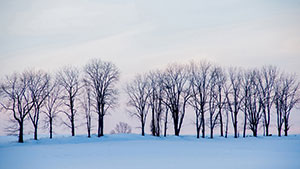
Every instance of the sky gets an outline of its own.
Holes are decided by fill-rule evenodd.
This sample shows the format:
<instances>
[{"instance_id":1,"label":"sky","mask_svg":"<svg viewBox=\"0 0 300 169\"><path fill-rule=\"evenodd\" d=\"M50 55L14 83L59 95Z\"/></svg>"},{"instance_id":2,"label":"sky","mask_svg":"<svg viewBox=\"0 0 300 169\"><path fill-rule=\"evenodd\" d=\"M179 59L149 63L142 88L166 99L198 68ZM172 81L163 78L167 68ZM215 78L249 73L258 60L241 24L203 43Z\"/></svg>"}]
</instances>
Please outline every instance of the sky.
<instances>
[{"instance_id":1,"label":"sky","mask_svg":"<svg viewBox=\"0 0 300 169\"><path fill-rule=\"evenodd\" d=\"M285 71L300 74L300 1L294 0L221 0L212 1L198 0L150 0L64 0L0 0L0 76L2 77L13 72L31 68L37 68L53 72L65 65L74 65L80 67L92 58L98 58L115 63L121 71L120 92L128 80L133 78L136 73L140 73L159 68L163 68L172 63L187 63L192 60L197 61L206 60L226 67L235 66L247 68L259 67L263 65L274 65ZM137 120L131 119L126 111L125 97L121 91L120 107L113 110L107 119L112 122L107 124L107 133L119 120L133 123ZM300 133L300 109L293 114L293 124L291 131L295 133ZM194 129L192 124L193 116L191 112L190 118L186 118L185 125L189 127L184 132L194 134ZM4 123L0 123L0 134L3 133Z\"/></svg>"}]
</instances>

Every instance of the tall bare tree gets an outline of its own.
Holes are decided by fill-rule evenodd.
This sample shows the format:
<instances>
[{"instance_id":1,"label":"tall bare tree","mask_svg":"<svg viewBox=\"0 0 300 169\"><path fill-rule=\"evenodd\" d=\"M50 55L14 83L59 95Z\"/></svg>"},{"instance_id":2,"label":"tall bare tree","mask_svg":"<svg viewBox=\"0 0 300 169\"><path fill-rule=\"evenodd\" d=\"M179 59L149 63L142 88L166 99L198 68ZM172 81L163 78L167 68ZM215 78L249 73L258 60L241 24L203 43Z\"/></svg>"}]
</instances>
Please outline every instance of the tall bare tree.
<instances>
[{"instance_id":1,"label":"tall bare tree","mask_svg":"<svg viewBox=\"0 0 300 169\"><path fill-rule=\"evenodd\" d=\"M218 114L220 129L220 136L224 136L223 131L224 131L223 122L223 114L225 107L226 103L225 90L225 85L227 81L227 77L226 73L224 69L220 67L216 67L215 69L216 73L216 91L215 89L216 96L216 100L217 104Z\"/></svg>"},{"instance_id":2,"label":"tall bare tree","mask_svg":"<svg viewBox=\"0 0 300 169\"><path fill-rule=\"evenodd\" d=\"M49 126L49 136L51 140L53 136L53 128L54 122L58 116L59 112L61 112L60 108L62 107L63 103L61 97L61 93L62 89L60 85L58 85L58 83L57 79L54 79L50 81L50 84L47 90L48 90L49 93L45 101L44 111L42 111L46 116L47 117L45 121L47 126Z\"/></svg>"},{"instance_id":3,"label":"tall bare tree","mask_svg":"<svg viewBox=\"0 0 300 169\"><path fill-rule=\"evenodd\" d=\"M190 90L191 86L189 82L189 75L187 69L187 67L183 65L170 65L166 70L164 75L163 84L165 91L166 97L165 95L166 100L164 100L165 103L168 107L172 116L174 128L175 136L179 136L182 125L186 111L186 108L189 100L191 96L190 94Z\"/></svg>"},{"instance_id":4,"label":"tall bare tree","mask_svg":"<svg viewBox=\"0 0 300 169\"><path fill-rule=\"evenodd\" d=\"M108 109L113 107L116 104L118 91L117 90L115 86L119 79L120 73L116 65L110 62L106 62L99 59L92 59L85 67L85 72L87 76L86 80L91 84L92 88L92 92L94 99L96 103L96 111L98 115L98 137L100 137L104 135L104 117L106 114Z\"/></svg>"},{"instance_id":5,"label":"tall bare tree","mask_svg":"<svg viewBox=\"0 0 300 169\"><path fill-rule=\"evenodd\" d=\"M92 110L91 112L92 105L91 90L91 86L87 80L85 79L83 79L83 88L84 90L83 95L80 100L81 106L83 109L85 113L86 124L87 130L87 134L89 138L91 137L92 119Z\"/></svg>"},{"instance_id":6,"label":"tall bare tree","mask_svg":"<svg viewBox=\"0 0 300 169\"><path fill-rule=\"evenodd\" d=\"M278 75L278 71L277 67L273 66L264 66L260 71L260 75L258 79L259 88L260 92L259 92L261 99L263 119L263 121L265 129L266 136L269 136L269 129L271 118L271 112L272 106L274 103L274 87L276 79Z\"/></svg>"},{"instance_id":7,"label":"tall bare tree","mask_svg":"<svg viewBox=\"0 0 300 169\"><path fill-rule=\"evenodd\" d=\"M288 131L290 127L289 122L290 115L293 108L300 102L300 98L299 91L300 83L296 81L296 76L291 74L282 74L279 80L277 82L276 80L275 89L275 102L277 114L277 122L278 136L281 136L281 133L282 125L284 125L284 133L286 137L288 135Z\"/></svg>"},{"instance_id":8,"label":"tall bare tree","mask_svg":"<svg viewBox=\"0 0 300 169\"><path fill-rule=\"evenodd\" d=\"M149 104L152 113L151 126L151 131L153 136L160 136L161 130L161 120L164 111L164 102L163 104L164 94L162 74L158 71L154 72L151 72L148 74L150 82L149 82L151 94L150 93Z\"/></svg>"},{"instance_id":9,"label":"tall bare tree","mask_svg":"<svg viewBox=\"0 0 300 169\"><path fill-rule=\"evenodd\" d=\"M276 115L277 128L278 136L281 137L281 133L283 124L284 123L283 116L284 107L283 105L284 99L283 101L284 96L283 83L282 77L279 78L281 79L276 80L274 88L275 91L274 100L276 111Z\"/></svg>"},{"instance_id":10,"label":"tall bare tree","mask_svg":"<svg viewBox=\"0 0 300 169\"><path fill-rule=\"evenodd\" d=\"M65 122L63 123L72 130L71 131L72 136L75 136L75 119L77 112L75 108L75 101L78 94L78 92L80 88L79 75L79 71L77 68L73 67L64 67L58 72L57 76L59 85L62 87L62 99L64 100L64 104L69 110L70 111L64 110L63 112L67 117L69 121L69 123Z\"/></svg>"},{"instance_id":11,"label":"tall bare tree","mask_svg":"<svg viewBox=\"0 0 300 169\"><path fill-rule=\"evenodd\" d=\"M223 135L223 126L222 113L224 105L225 105L226 97L223 97L223 91L224 85L226 81L226 78L223 72L222 68L218 67L219 66L214 66L211 70L209 76L208 97L208 109L210 117L209 118L210 124L209 122L210 130L210 138L213 138L213 133L214 129L217 124L220 124L220 131L222 137Z\"/></svg>"},{"instance_id":12,"label":"tall bare tree","mask_svg":"<svg viewBox=\"0 0 300 169\"><path fill-rule=\"evenodd\" d=\"M238 136L238 114L241 108L243 98L241 90L242 92L241 80L242 82L242 75L241 70L239 70L236 68L230 68L229 71L229 78L230 90L226 92L227 107L230 113L231 113L231 117L234 131L234 137L237 138Z\"/></svg>"},{"instance_id":13,"label":"tall bare tree","mask_svg":"<svg viewBox=\"0 0 300 169\"><path fill-rule=\"evenodd\" d=\"M28 82L28 87L31 97L32 102L33 100L34 107L30 113L29 112L29 117L33 125L34 129L34 139L37 140L38 127L40 116L41 109L44 104L45 101L49 94L49 87L50 75L40 70L38 71L30 70L32 71L28 71L24 72L25 76L27 76Z\"/></svg>"},{"instance_id":14,"label":"tall bare tree","mask_svg":"<svg viewBox=\"0 0 300 169\"><path fill-rule=\"evenodd\" d=\"M242 81L242 90L244 98L248 98L250 93L251 79L251 75L252 77L251 71L246 70L243 72ZM243 137L246 137L247 126L248 116L248 109L247 111L248 103L248 99L243 99L242 110L243 108L244 116L243 133Z\"/></svg>"},{"instance_id":15,"label":"tall bare tree","mask_svg":"<svg viewBox=\"0 0 300 169\"><path fill-rule=\"evenodd\" d=\"M149 82L149 79L148 81L147 77L141 75L137 75L133 81L127 85L126 90L127 95L129 96L129 100L127 104L127 105L132 107L136 110L130 112L132 116L136 116L140 121L141 125L141 133L143 137L145 134L145 125L148 112L150 107L148 103L151 93Z\"/></svg>"},{"instance_id":16,"label":"tall bare tree","mask_svg":"<svg viewBox=\"0 0 300 169\"><path fill-rule=\"evenodd\" d=\"M244 96L245 104L246 102L247 118L249 123L249 127L253 133L253 136L257 136L258 125L260 120L262 116L262 111L261 113L262 107L262 101L260 95L259 84L258 80L260 75L258 70L251 70L249 77L250 78L249 81L250 82L248 90L248 94Z\"/></svg>"},{"instance_id":17,"label":"tall bare tree","mask_svg":"<svg viewBox=\"0 0 300 169\"><path fill-rule=\"evenodd\" d=\"M190 73L191 93L191 99L188 103L194 108L196 117L196 123L195 121L196 128L197 138L199 138L201 126L202 128L202 136L204 139L205 135L205 113L208 109L208 104L207 106L209 94L210 76L210 74L211 64L206 62L201 62L200 64L196 64L192 63L190 66L190 70L191 74Z\"/></svg>"},{"instance_id":18,"label":"tall bare tree","mask_svg":"<svg viewBox=\"0 0 300 169\"><path fill-rule=\"evenodd\" d=\"M1 98L1 105L5 110L10 111L12 112L13 118L18 124L18 141L19 143L23 143L24 123L25 119L34 106L33 102L31 99L30 94L28 90L28 81L27 77L23 74L15 73L10 76L7 76L1 85L1 89L3 94L3 101Z\"/></svg>"}]
</instances>

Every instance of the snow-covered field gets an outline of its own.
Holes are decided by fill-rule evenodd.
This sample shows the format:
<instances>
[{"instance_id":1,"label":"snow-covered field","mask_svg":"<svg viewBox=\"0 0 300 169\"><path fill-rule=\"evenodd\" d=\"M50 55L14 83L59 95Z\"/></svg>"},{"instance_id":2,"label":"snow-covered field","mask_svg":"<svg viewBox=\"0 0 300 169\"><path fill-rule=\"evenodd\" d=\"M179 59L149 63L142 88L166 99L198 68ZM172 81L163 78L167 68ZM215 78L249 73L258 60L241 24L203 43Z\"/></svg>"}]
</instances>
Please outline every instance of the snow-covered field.
<instances>
[{"instance_id":1,"label":"snow-covered field","mask_svg":"<svg viewBox=\"0 0 300 169\"><path fill-rule=\"evenodd\" d=\"M196 169L265 169L300 169L300 135L294 135L287 137L278 138L277 136L269 137L261 137L255 138L251 137L234 139L229 137L228 139L217 137L213 139L196 139L195 136L179 136L181 137L169 136L166 138L158 138L150 136L143 137L138 135L130 134L132 135L107 135L99 139L94 136L90 139L85 136L78 136L74 137L66 136L57 136L52 140L45 138L35 141L27 138L24 144L16 143L16 137L6 136L0 136L0 169L92 169L96 168L103 169L166 169L170 168L175 169L187 169L191 168Z\"/></svg>"}]
</instances>

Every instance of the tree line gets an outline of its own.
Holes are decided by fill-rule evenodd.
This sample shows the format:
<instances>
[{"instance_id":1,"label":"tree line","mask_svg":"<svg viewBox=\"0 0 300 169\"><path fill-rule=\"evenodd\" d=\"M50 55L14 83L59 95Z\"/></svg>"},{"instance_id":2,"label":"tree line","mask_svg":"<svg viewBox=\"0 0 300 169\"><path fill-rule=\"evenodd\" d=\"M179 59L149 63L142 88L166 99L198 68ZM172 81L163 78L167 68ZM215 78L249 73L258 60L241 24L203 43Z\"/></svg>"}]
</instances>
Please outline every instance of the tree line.
<instances>
[{"instance_id":1,"label":"tree line","mask_svg":"<svg viewBox=\"0 0 300 169\"><path fill-rule=\"evenodd\" d=\"M168 114L170 114L172 121L175 136L179 136L186 113L189 108L195 113L195 126L197 138L201 135L204 139L206 132L205 126L209 126L210 138L214 137L214 129L218 126L220 131L220 135L227 137L230 119L233 128L234 138L238 137L238 120L241 115L243 118L243 137L246 137L246 132L249 128L252 132L253 136L257 136L259 124L263 127L263 135L269 136L270 132L271 116L276 116L276 125L279 137L283 129L286 137L290 128L289 120L291 112L300 101L299 88L300 83L298 82L295 74L280 72L278 68L274 66L264 66L260 68L249 69L233 68L226 69L220 66L209 63L204 61L199 63L181 64L174 64L169 66L165 69L137 75L134 80L127 85L126 91L129 98L128 105L133 108L131 114L136 117L140 122L141 130L141 134L144 135L147 115L151 112L151 132L153 136L159 136L162 132L166 137L168 120Z\"/></svg>"},{"instance_id":2,"label":"tree line","mask_svg":"<svg viewBox=\"0 0 300 169\"><path fill-rule=\"evenodd\" d=\"M165 70L158 70L136 75L134 79L128 83L125 89L128 99L127 105L130 109L130 114L139 120L141 128L141 134L145 136L145 128L147 116L151 113L151 135L156 136L167 135L169 120L171 118L175 136L179 136L186 113L195 113L195 126L197 138L205 137L206 131L205 126L209 127L210 138L214 137L214 128L219 127L220 135L227 137L229 128L229 120L233 127L234 138L238 137L238 117L243 116L243 138L249 128L252 132L253 136L257 136L258 126L263 125L264 135L269 136L271 117L276 116L278 136L281 136L281 130L286 137L290 128L289 120L291 112L300 101L299 90L299 83L295 75L282 72L275 66L265 66L259 69L224 68L204 61L199 63L169 65ZM18 132L18 141L23 142L25 120L31 121L34 133L34 139L37 140L41 114L45 115L45 121L49 130L49 138L53 137L53 125L59 116L64 115L63 123L70 129L71 135L75 137L75 118L80 114L84 115L88 138L91 136L92 120L92 115L97 114L97 137L104 136L104 117L111 108L115 107L118 99L118 91L116 86L120 77L120 72L115 64L97 59L92 59L81 69L71 66L65 66L54 74L50 74L42 70L27 70L20 73L16 72L3 78L0 83L0 97L1 111L9 112L13 126L13 131ZM131 132L131 127L126 123L119 123L112 133L122 132L127 133Z\"/></svg>"},{"instance_id":3,"label":"tree line","mask_svg":"<svg viewBox=\"0 0 300 169\"><path fill-rule=\"evenodd\" d=\"M75 131L76 127L75 122L75 118L79 111L83 112L85 114L88 137L91 135L91 120L92 112L95 112L98 116L98 130L97 134L99 138L104 135L104 117L109 109L115 105L118 92L115 86L119 79L120 73L118 68L113 63L103 61L99 59L94 59L90 61L81 69L71 66L64 67L55 74L51 76L50 74L41 70L28 70L21 73L14 73L5 77L2 81L0 93L1 99L0 103L3 110L10 112L13 117L12 122L14 123L15 131L18 131L18 141L23 143L24 124L25 120L30 120L34 129L34 139L37 140L39 122L41 113L45 114L47 118L46 121L49 127L50 138L52 138L53 128L53 123L59 114L64 114L67 119L63 123L70 128L72 136L75 136Z\"/></svg>"}]
</instances>

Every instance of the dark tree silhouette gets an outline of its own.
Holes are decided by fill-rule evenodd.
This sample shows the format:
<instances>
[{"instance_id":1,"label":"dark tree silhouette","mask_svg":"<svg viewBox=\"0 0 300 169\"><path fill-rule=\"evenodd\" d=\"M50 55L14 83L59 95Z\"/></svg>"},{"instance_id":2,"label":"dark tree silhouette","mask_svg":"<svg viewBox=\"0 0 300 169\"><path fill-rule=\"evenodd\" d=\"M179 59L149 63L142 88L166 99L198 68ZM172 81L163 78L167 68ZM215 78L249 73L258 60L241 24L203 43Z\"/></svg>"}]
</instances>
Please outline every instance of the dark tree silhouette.
<instances>
[{"instance_id":1,"label":"dark tree silhouette","mask_svg":"<svg viewBox=\"0 0 300 169\"><path fill-rule=\"evenodd\" d=\"M223 126L222 113L225 102L225 96L223 99L222 91L223 93L223 88L225 81L226 80L221 68L216 66L214 66L211 70L209 80L208 102L208 108L210 117L209 118L210 124L209 122L210 130L210 138L213 138L213 133L214 129L217 124L220 124L221 136L223 136Z\"/></svg>"},{"instance_id":2,"label":"dark tree silhouette","mask_svg":"<svg viewBox=\"0 0 300 169\"><path fill-rule=\"evenodd\" d=\"M19 143L23 143L24 123L25 119L34 106L33 102L31 99L30 94L28 90L28 82L27 75L15 73L10 76L7 76L1 85L1 89L3 94L3 99L1 99L1 105L5 110L10 111L12 112L13 118L18 124L18 129L19 133L18 136L18 141Z\"/></svg>"},{"instance_id":3,"label":"dark tree silhouette","mask_svg":"<svg viewBox=\"0 0 300 169\"><path fill-rule=\"evenodd\" d=\"M59 71L57 75L59 85L62 87L62 99L64 100L64 104L67 108L68 106L69 111L62 111L67 117L70 123L64 122L65 125L71 129L71 132L72 136L75 136L75 119L77 112L75 108L75 101L78 94L79 88L80 90L79 77L79 73L80 73L78 69L74 67L65 67Z\"/></svg>"},{"instance_id":4,"label":"dark tree silhouette","mask_svg":"<svg viewBox=\"0 0 300 169\"><path fill-rule=\"evenodd\" d=\"M280 78L275 84L275 101L277 116L277 122L278 136L281 136L282 125L284 125L284 133L286 137L288 134L288 130L290 129L289 120L292 109L300 102L299 89L300 83L296 81L296 76L291 74L282 74Z\"/></svg>"},{"instance_id":5,"label":"dark tree silhouette","mask_svg":"<svg viewBox=\"0 0 300 169\"><path fill-rule=\"evenodd\" d=\"M227 81L227 77L224 69L220 67L216 67L215 69L216 75L216 88L215 92L216 96L216 102L218 111L218 115L220 128L220 136L224 136L223 132L224 130L223 123L223 113L225 108L226 102L226 98L224 93L225 89L225 85Z\"/></svg>"},{"instance_id":6,"label":"dark tree silhouette","mask_svg":"<svg viewBox=\"0 0 300 169\"><path fill-rule=\"evenodd\" d=\"M113 63L109 62L102 61L99 59L92 59L85 67L86 79L92 87L91 86L92 96L93 96L96 103L96 112L98 115L98 137L100 137L104 135L104 117L106 114L108 109L113 107L116 103L117 99L117 94L118 94L117 90L115 86L119 79L120 73L118 69Z\"/></svg>"},{"instance_id":7,"label":"dark tree silhouette","mask_svg":"<svg viewBox=\"0 0 300 169\"><path fill-rule=\"evenodd\" d=\"M238 136L238 114L240 110L242 101L243 100L241 83L242 79L242 77L241 70L239 70L236 68L231 68L229 71L229 80L230 90L227 90L226 94L227 106L227 107L231 114L231 116L234 132L234 137L237 138Z\"/></svg>"},{"instance_id":8,"label":"dark tree silhouette","mask_svg":"<svg viewBox=\"0 0 300 169\"><path fill-rule=\"evenodd\" d=\"M163 78L162 74L158 71L155 72L150 72L148 76L149 76L150 83L149 81L150 88L150 92L149 105L152 113L151 126L151 132L153 136L160 136L161 130L161 121L162 115L165 110L164 109L164 105L163 101L164 97L163 80Z\"/></svg>"},{"instance_id":9,"label":"dark tree silhouette","mask_svg":"<svg viewBox=\"0 0 300 169\"><path fill-rule=\"evenodd\" d=\"M278 71L277 67L271 66L264 66L260 71L260 75L258 79L259 88L260 92L259 93L261 100L264 129L266 136L269 136L269 129L271 118L271 112L272 106L274 103L274 86L278 75Z\"/></svg>"},{"instance_id":10,"label":"dark tree silhouette","mask_svg":"<svg viewBox=\"0 0 300 169\"><path fill-rule=\"evenodd\" d=\"M91 137L92 119L92 113L91 109L92 107L91 90L91 86L87 80L83 79L83 91L84 89L83 95L80 100L81 106L83 108L85 115L87 131L87 134L89 138Z\"/></svg>"},{"instance_id":11,"label":"dark tree silhouette","mask_svg":"<svg viewBox=\"0 0 300 169\"><path fill-rule=\"evenodd\" d=\"M190 77L191 89L191 99L188 103L194 108L196 117L196 123L195 121L197 137L198 139L200 136L200 130L202 126L202 136L204 139L205 135L205 113L208 109L208 104L207 106L209 94L210 76L209 77L210 72L211 64L210 64L206 62L201 62L201 63L197 65L192 63L190 67L190 71L191 73Z\"/></svg>"},{"instance_id":12,"label":"dark tree silhouette","mask_svg":"<svg viewBox=\"0 0 300 169\"><path fill-rule=\"evenodd\" d=\"M42 111L46 116L47 117L45 121L46 125L49 126L49 136L51 140L53 136L53 128L54 122L58 116L58 113L61 112L60 108L62 107L63 103L61 97L61 93L62 89L60 85L58 85L58 81L56 79L51 81L50 80L50 84L47 90L48 90L49 93L45 101L45 109L46 110Z\"/></svg>"},{"instance_id":13,"label":"dark tree silhouette","mask_svg":"<svg viewBox=\"0 0 300 169\"><path fill-rule=\"evenodd\" d=\"M248 93L246 96L244 96L245 103L246 101L247 118L249 123L249 127L253 133L253 136L257 136L258 125L260 120L262 116L262 111L261 113L262 107L262 101L259 94L260 91L259 88L258 80L259 76L259 72L256 70L251 70L249 73L249 79L250 77L249 83L250 81Z\"/></svg>"},{"instance_id":14,"label":"dark tree silhouette","mask_svg":"<svg viewBox=\"0 0 300 169\"><path fill-rule=\"evenodd\" d=\"M244 98L249 98L251 82L251 72L247 71L245 71L243 72L242 85L242 90ZM242 110L243 108L244 116L243 133L243 137L246 137L247 124L248 118L248 109L247 111L248 103L248 99L243 99Z\"/></svg>"},{"instance_id":15,"label":"dark tree silhouette","mask_svg":"<svg viewBox=\"0 0 300 169\"><path fill-rule=\"evenodd\" d=\"M129 100L127 103L127 105L132 107L136 110L134 111L130 111L130 112L132 116L136 116L140 121L141 125L141 133L143 137L145 134L145 125L148 112L148 111L150 107L148 103L151 93L149 82L149 81L146 77L141 75L137 75L133 81L131 83L127 84L126 91L127 95L129 96Z\"/></svg>"},{"instance_id":16,"label":"dark tree silhouette","mask_svg":"<svg viewBox=\"0 0 300 169\"><path fill-rule=\"evenodd\" d=\"M166 100L164 100L165 103L168 107L172 116L174 128L175 136L179 136L186 110L187 103L191 96L190 94L190 90L189 75L186 66L178 65L170 65L166 70L164 74L163 84L165 91L165 95Z\"/></svg>"},{"instance_id":17,"label":"dark tree silhouette","mask_svg":"<svg viewBox=\"0 0 300 169\"><path fill-rule=\"evenodd\" d=\"M31 99L33 102L34 107L31 112L30 110L29 116L34 128L34 139L37 140L38 127L41 109L44 104L45 101L49 94L49 87L50 75L40 70L38 71L31 70L33 71L27 71L24 73L28 80L28 88L30 93Z\"/></svg>"}]
</instances>

